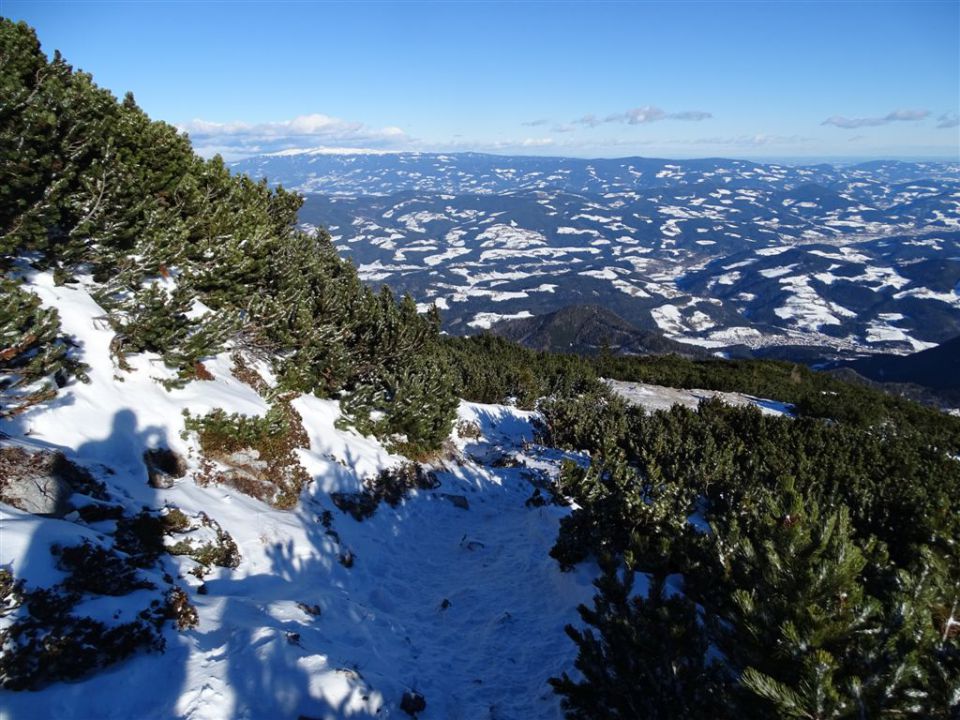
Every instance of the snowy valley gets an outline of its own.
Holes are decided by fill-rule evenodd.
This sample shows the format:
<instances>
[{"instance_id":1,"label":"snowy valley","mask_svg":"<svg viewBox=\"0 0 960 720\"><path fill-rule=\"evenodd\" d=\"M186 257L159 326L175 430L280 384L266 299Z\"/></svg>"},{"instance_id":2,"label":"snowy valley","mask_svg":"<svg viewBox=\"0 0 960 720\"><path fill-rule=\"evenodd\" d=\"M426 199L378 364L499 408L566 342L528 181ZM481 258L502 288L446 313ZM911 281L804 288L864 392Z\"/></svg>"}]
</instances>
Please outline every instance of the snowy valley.
<instances>
[{"instance_id":1,"label":"snowy valley","mask_svg":"<svg viewBox=\"0 0 960 720\"><path fill-rule=\"evenodd\" d=\"M339 250L357 264L361 276L374 287L384 282L398 292L410 292L423 308L434 302L444 311L445 328L460 335L487 329L497 322L545 314L573 304L598 303L639 328L711 350L808 360L853 357L874 352L903 353L920 351L960 334L960 166L954 163L873 162L847 166L766 164L736 160L581 159L460 154L400 153L355 154L292 150L233 162L232 167L306 194L301 222L328 228Z\"/></svg>"}]
</instances>

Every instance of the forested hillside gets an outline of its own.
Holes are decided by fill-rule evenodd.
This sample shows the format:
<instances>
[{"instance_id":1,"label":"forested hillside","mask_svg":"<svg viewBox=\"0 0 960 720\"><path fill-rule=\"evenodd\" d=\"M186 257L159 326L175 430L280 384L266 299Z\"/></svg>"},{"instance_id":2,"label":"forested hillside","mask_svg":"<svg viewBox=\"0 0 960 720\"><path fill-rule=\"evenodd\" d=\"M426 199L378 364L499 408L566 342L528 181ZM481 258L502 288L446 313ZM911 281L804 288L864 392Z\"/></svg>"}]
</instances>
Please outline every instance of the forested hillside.
<instances>
[{"instance_id":1,"label":"forested hillside","mask_svg":"<svg viewBox=\"0 0 960 720\"><path fill-rule=\"evenodd\" d=\"M199 373L198 361L238 335L249 346L269 354L283 390L315 392L326 397L345 390L350 394L349 411L354 422L417 452L435 448L446 434L455 404L445 365L430 349L437 340L437 319L418 316L411 301L396 302L388 290L373 294L360 283L352 266L339 259L326 233L306 234L294 230L300 197L241 176L232 176L218 157L206 162L193 154L189 141L168 124L149 120L129 92L121 103L84 73L74 71L57 53L49 63L29 27L3 22L3 105L0 114L0 267L4 272L3 354L1 360L6 385L1 412L8 415L51 394L55 386L83 376L71 361L70 338L58 336L55 315L40 311L16 282L28 269L51 269L62 284L89 277L117 335L116 361L121 368L127 353L157 352L187 380Z\"/></svg>"},{"instance_id":2,"label":"forested hillside","mask_svg":"<svg viewBox=\"0 0 960 720\"><path fill-rule=\"evenodd\" d=\"M129 93L121 102L56 55L47 59L30 27L0 19L0 529L0 710L70 717L320 717L661 718L958 718L960 704L960 419L792 364L542 352L489 336L442 337L439 311L366 287L323 230L306 234L295 227L301 198L194 155L188 137L146 116ZM716 403L650 413L615 396L603 380L748 393L789 405L790 417ZM39 478L58 492L30 494L23 488Z\"/></svg>"}]
</instances>

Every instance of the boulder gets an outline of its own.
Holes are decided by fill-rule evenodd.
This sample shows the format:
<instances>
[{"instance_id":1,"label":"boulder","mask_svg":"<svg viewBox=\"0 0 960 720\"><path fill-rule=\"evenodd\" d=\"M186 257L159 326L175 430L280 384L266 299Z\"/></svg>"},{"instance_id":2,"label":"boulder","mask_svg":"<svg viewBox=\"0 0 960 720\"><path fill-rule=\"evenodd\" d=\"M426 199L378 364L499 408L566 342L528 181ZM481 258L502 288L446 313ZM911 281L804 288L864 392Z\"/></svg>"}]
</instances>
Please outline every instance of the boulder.
<instances>
[{"instance_id":1,"label":"boulder","mask_svg":"<svg viewBox=\"0 0 960 720\"><path fill-rule=\"evenodd\" d=\"M0 500L21 510L35 514L62 518L74 509L68 501L74 493L83 493L95 497L103 496L103 488L87 471L76 465L59 452L43 451L31 452L15 447L0 448Z\"/></svg>"},{"instance_id":2,"label":"boulder","mask_svg":"<svg viewBox=\"0 0 960 720\"><path fill-rule=\"evenodd\" d=\"M174 480L185 476L187 469L187 462L181 455L170 449L161 447L147 450L142 456L147 469L149 486L159 489L168 489L174 486Z\"/></svg>"},{"instance_id":3,"label":"boulder","mask_svg":"<svg viewBox=\"0 0 960 720\"><path fill-rule=\"evenodd\" d=\"M423 695L412 691L408 691L403 694L399 708L409 715L415 717L417 713L424 711L426 708L426 701Z\"/></svg>"},{"instance_id":4,"label":"boulder","mask_svg":"<svg viewBox=\"0 0 960 720\"><path fill-rule=\"evenodd\" d=\"M441 493L441 497L445 499L458 508L464 510L469 510L469 504L468 499L464 495Z\"/></svg>"}]
</instances>

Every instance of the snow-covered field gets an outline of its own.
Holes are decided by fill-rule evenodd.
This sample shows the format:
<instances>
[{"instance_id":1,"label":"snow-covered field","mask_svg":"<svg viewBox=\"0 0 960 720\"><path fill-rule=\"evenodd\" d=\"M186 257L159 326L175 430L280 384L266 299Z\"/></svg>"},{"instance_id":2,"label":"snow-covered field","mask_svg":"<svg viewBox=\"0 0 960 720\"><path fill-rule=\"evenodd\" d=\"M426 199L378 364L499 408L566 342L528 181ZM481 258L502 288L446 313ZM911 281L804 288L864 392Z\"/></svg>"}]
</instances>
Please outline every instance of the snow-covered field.
<instances>
[{"instance_id":1,"label":"snow-covered field","mask_svg":"<svg viewBox=\"0 0 960 720\"><path fill-rule=\"evenodd\" d=\"M164 571L187 592L199 615L199 626L180 632L167 622L165 653L141 653L76 682L57 682L36 691L0 691L0 718L187 718L194 720L281 718L408 717L398 708L405 691L420 692L428 704L419 717L447 720L561 718L559 702L546 680L571 667L577 650L562 628L578 621L576 606L591 599L596 568L586 565L564 574L548 555L565 507L526 505L536 486L558 471L561 453L533 445L533 415L508 407L461 403L460 419L479 428L479 437L453 436L453 448L434 468L441 483L437 489L415 491L395 509L382 503L373 517L361 522L336 509L328 493L360 491L364 479L403 461L373 439L337 429L338 403L305 396L295 400L311 444L298 452L311 480L294 510L281 511L225 486L200 486L192 479L200 461L196 439L183 433L182 409L198 415L218 406L231 413L262 414L268 407L259 395L232 375L229 354L205 363L214 378L168 392L155 379L171 376L156 357L139 356L131 373L116 368L108 350L113 334L100 319L103 312L81 287L56 286L42 273L31 284L46 304L59 308L64 330L80 340L82 359L90 365L90 383L68 385L53 401L0 424L0 446L59 450L105 483L112 501L131 511L177 507L190 518L204 512L234 538L242 558L237 568L215 568L201 580L188 572L196 563L186 556L161 556L162 567L141 571L159 584ZM0 565L32 587L50 585L64 578L49 550L53 544L112 544L112 522L86 524L73 513L62 519L36 516L0 503ZM163 446L185 455L191 469L169 489L150 488L142 456L146 449ZM107 622L132 620L149 590L117 598L103 596L85 600L77 609ZM322 524L324 511L332 513L332 524Z\"/></svg>"}]
</instances>

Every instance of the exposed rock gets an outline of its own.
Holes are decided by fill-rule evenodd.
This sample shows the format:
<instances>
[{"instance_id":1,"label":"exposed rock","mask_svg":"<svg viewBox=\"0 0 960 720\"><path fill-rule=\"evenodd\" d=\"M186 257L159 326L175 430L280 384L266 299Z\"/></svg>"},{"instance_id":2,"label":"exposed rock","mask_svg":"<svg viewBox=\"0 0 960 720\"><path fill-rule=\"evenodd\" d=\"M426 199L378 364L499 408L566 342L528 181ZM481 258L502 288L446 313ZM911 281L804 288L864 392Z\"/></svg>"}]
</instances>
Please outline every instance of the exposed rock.
<instances>
[{"instance_id":1,"label":"exposed rock","mask_svg":"<svg viewBox=\"0 0 960 720\"><path fill-rule=\"evenodd\" d=\"M270 478L271 464L261 458L260 450L252 448L247 448L224 455L215 455L216 459L227 468L221 472L220 481L225 483L246 494L270 503L277 491L277 484Z\"/></svg>"},{"instance_id":2,"label":"exposed rock","mask_svg":"<svg viewBox=\"0 0 960 720\"><path fill-rule=\"evenodd\" d=\"M174 478L162 472L155 471L149 468L148 469L148 484L155 489L171 489L174 485Z\"/></svg>"},{"instance_id":3,"label":"exposed rock","mask_svg":"<svg viewBox=\"0 0 960 720\"><path fill-rule=\"evenodd\" d=\"M322 615L322 608L317 604L310 604L301 602L297 602L297 606L305 613L316 617Z\"/></svg>"},{"instance_id":4,"label":"exposed rock","mask_svg":"<svg viewBox=\"0 0 960 720\"><path fill-rule=\"evenodd\" d=\"M159 489L168 489L173 487L175 479L181 478L186 474L187 468L186 460L172 449L160 447L145 451L143 457L148 473L148 482L151 487Z\"/></svg>"},{"instance_id":5,"label":"exposed rock","mask_svg":"<svg viewBox=\"0 0 960 720\"><path fill-rule=\"evenodd\" d=\"M463 495L441 493L440 496L448 501L456 507L465 510L469 510L469 503L467 498Z\"/></svg>"},{"instance_id":6,"label":"exposed rock","mask_svg":"<svg viewBox=\"0 0 960 720\"><path fill-rule=\"evenodd\" d=\"M408 691L403 694L399 708L409 715L415 717L417 713L424 711L426 708L426 701L423 695L412 691Z\"/></svg>"},{"instance_id":7,"label":"exposed rock","mask_svg":"<svg viewBox=\"0 0 960 720\"><path fill-rule=\"evenodd\" d=\"M62 453L45 451L29 452L20 447L0 448L0 500L27 512L56 517L63 517L73 510L68 499L75 493L81 493L96 497L104 497L104 488L88 472L67 459Z\"/></svg>"},{"instance_id":8,"label":"exposed rock","mask_svg":"<svg viewBox=\"0 0 960 720\"><path fill-rule=\"evenodd\" d=\"M512 468L523 467L524 465L523 461L513 455L507 454L506 453L491 462L491 466L497 468Z\"/></svg>"},{"instance_id":9,"label":"exposed rock","mask_svg":"<svg viewBox=\"0 0 960 720\"><path fill-rule=\"evenodd\" d=\"M485 544L483 542L476 540L469 540L465 534L460 541L460 547L469 551L473 551L485 548Z\"/></svg>"},{"instance_id":10,"label":"exposed rock","mask_svg":"<svg viewBox=\"0 0 960 720\"><path fill-rule=\"evenodd\" d=\"M331 499L335 506L343 512L348 512L356 521L361 521L371 516L375 513L379 503L379 499L371 493L341 493L335 492L330 494Z\"/></svg>"},{"instance_id":11,"label":"exposed rock","mask_svg":"<svg viewBox=\"0 0 960 720\"><path fill-rule=\"evenodd\" d=\"M540 488L536 488L530 498L525 501L525 507L541 507L545 505L546 501L543 496Z\"/></svg>"}]
</instances>

